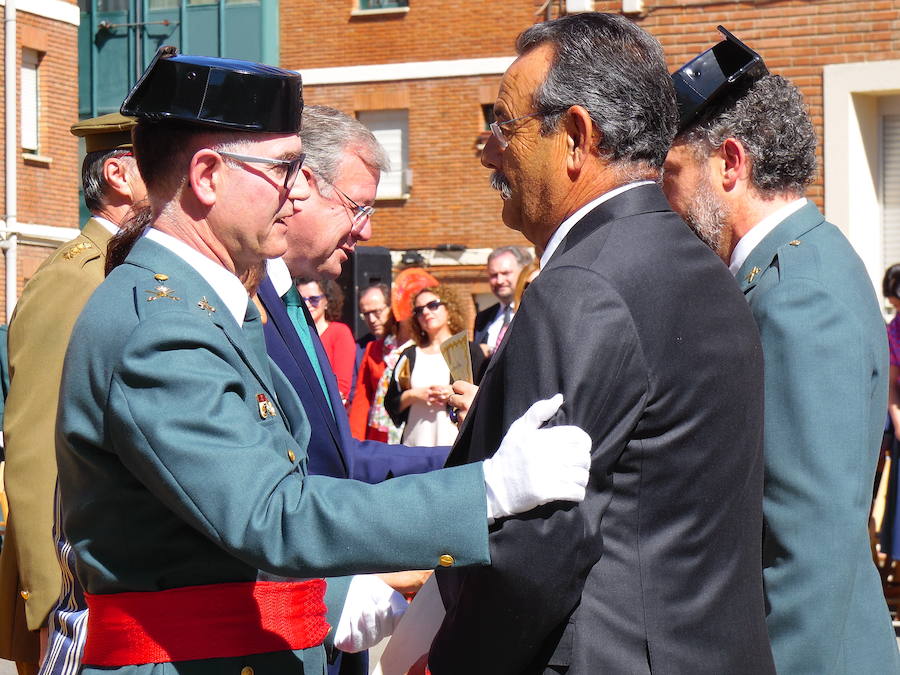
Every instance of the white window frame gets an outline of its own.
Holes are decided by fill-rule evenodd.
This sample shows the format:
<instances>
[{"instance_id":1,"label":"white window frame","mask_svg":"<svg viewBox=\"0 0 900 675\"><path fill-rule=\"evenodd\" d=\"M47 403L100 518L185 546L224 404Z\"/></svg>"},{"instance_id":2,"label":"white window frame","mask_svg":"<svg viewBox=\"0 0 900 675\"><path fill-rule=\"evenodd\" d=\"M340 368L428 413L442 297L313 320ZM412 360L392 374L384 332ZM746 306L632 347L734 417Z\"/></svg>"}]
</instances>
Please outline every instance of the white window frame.
<instances>
[{"instance_id":1,"label":"white window frame","mask_svg":"<svg viewBox=\"0 0 900 675\"><path fill-rule=\"evenodd\" d=\"M387 7L363 8L363 2L360 0L352 0L354 5L350 15L359 16L365 16L383 14L392 14L405 13L409 11L409 0L407 0L405 5L395 7L391 6Z\"/></svg>"},{"instance_id":2,"label":"white window frame","mask_svg":"<svg viewBox=\"0 0 900 675\"><path fill-rule=\"evenodd\" d=\"M409 123L408 109L357 110L357 119L370 129L387 153L390 161L390 171L381 173L376 199L385 200L408 199L412 181L412 173L409 167L408 151Z\"/></svg>"},{"instance_id":3,"label":"white window frame","mask_svg":"<svg viewBox=\"0 0 900 675\"><path fill-rule=\"evenodd\" d=\"M21 148L23 153L37 155L40 150L41 102L40 91L40 77L39 68L41 57L41 53L33 49L23 48L21 56L20 79L20 120Z\"/></svg>"},{"instance_id":4,"label":"white window frame","mask_svg":"<svg viewBox=\"0 0 900 675\"><path fill-rule=\"evenodd\" d=\"M827 219L842 230L864 262L873 284L880 297L884 254L880 192L881 186L880 165L881 99L900 93L900 60L828 65L823 68L824 161L825 214Z\"/></svg>"}]
</instances>

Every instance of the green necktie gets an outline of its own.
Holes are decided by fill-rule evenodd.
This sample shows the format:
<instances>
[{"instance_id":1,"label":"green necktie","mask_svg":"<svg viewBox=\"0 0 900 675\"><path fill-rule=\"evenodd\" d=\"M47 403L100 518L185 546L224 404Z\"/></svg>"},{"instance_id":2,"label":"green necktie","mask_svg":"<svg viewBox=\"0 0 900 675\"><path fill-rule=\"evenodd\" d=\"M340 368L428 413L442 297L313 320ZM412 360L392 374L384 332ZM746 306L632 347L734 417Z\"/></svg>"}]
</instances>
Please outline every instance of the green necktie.
<instances>
[{"instance_id":1,"label":"green necktie","mask_svg":"<svg viewBox=\"0 0 900 675\"><path fill-rule=\"evenodd\" d=\"M283 297L288 315L292 322L317 377L325 398L333 415L334 411L325 382L322 367L317 356L311 332L312 327L307 320L303 301L293 284Z\"/></svg>"}]
</instances>

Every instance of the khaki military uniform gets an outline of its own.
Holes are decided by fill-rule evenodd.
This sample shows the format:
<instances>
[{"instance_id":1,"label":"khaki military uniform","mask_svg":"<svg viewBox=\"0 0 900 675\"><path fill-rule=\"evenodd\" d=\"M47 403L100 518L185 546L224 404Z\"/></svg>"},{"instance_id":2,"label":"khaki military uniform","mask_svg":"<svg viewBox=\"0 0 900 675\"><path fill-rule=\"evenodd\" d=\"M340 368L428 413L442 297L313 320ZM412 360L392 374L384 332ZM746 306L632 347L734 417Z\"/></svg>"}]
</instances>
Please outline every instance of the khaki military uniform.
<instances>
[{"instance_id":1,"label":"khaki military uniform","mask_svg":"<svg viewBox=\"0 0 900 675\"><path fill-rule=\"evenodd\" d=\"M9 503L9 521L0 560L0 657L35 664L39 658L38 630L46 624L48 615L59 597L61 577L53 534L53 497L57 476L55 452L55 424L61 372L71 330L84 304L103 279L106 246L111 234L93 218L86 225L81 235L61 246L46 260L26 286L11 319L9 333L9 352L11 381L4 422L6 449L5 485Z\"/></svg>"}]
</instances>

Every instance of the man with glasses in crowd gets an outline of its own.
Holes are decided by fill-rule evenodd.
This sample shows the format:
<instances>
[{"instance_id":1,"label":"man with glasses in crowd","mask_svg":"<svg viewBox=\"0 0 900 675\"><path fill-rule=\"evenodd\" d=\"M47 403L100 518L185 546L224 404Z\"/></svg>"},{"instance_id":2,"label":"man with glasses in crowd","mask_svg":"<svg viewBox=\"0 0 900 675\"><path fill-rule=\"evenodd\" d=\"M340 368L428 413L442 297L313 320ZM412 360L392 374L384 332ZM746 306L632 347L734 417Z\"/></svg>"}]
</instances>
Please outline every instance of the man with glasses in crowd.
<instances>
[{"instance_id":1,"label":"man with glasses in crowd","mask_svg":"<svg viewBox=\"0 0 900 675\"><path fill-rule=\"evenodd\" d=\"M380 390L382 400L387 386L381 387L381 381L389 362L399 357L399 352L392 360L392 354L401 346L398 323L395 319L391 306L389 287L385 284L375 284L360 292L359 306L360 314L370 331L361 359L354 397L348 412L351 432L355 438L387 442L393 425L382 405L377 401Z\"/></svg>"},{"instance_id":2,"label":"man with glasses in crowd","mask_svg":"<svg viewBox=\"0 0 900 675\"><path fill-rule=\"evenodd\" d=\"M330 106L305 106L302 114L301 137L306 156L301 179L308 183L309 197L295 204L295 212L285 219L287 230L287 249L282 258L269 261L267 277L261 283L257 294L269 318L264 327L268 353L294 387L311 422L311 434L308 445L309 473L376 483L393 476L430 471L442 467L449 448L413 448L355 439L351 433L346 410L340 399L336 379L311 316L292 281L299 278L335 279L357 243L371 237L371 218L380 173L388 168L388 158L374 136L362 123ZM352 582L358 585L365 583L371 596L380 598L380 605L367 607L389 613L399 600L389 584L368 576ZM343 654L329 667L331 672L366 674L365 654ZM391 583L405 583L405 579L390 578ZM382 298L382 308L389 312L386 299Z\"/></svg>"},{"instance_id":3,"label":"man with glasses in crowd","mask_svg":"<svg viewBox=\"0 0 900 675\"><path fill-rule=\"evenodd\" d=\"M592 467L587 499L578 506L538 509L527 518L508 520L491 529L492 568L436 572L448 614L431 647L429 666L433 675L549 673L720 673L756 675L774 672L766 630L760 566L763 365L758 335L747 305L728 271L669 207L657 181L678 120L673 88L659 43L623 16L584 12L533 26L518 36L516 60L503 75L494 109L496 122L481 156L503 198L502 215L505 225L521 232L542 252L541 269L484 376L447 463L454 466L481 459L530 401L561 388L567 401L553 421L581 424L593 438Z\"/></svg>"}]
</instances>

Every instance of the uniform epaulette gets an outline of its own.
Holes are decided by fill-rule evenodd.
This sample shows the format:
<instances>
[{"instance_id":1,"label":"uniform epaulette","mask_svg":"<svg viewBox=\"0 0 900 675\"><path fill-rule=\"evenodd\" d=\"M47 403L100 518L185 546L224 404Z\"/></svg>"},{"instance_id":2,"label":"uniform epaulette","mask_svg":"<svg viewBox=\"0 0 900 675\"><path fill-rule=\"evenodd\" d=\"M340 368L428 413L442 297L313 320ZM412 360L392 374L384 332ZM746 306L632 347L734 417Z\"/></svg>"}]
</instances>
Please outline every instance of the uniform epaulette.
<instances>
[{"instance_id":1,"label":"uniform epaulette","mask_svg":"<svg viewBox=\"0 0 900 675\"><path fill-rule=\"evenodd\" d=\"M96 248L92 243L83 241L76 244L67 249L61 256L66 260L72 260L88 250Z\"/></svg>"},{"instance_id":2,"label":"uniform epaulette","mask_svg":"<svg viewBox=\"0 0 900 675\"><path fill-rule=\"evenodd\" d=\"M805 276L809 274L811 270L818 267L814 262L818 255L817 245L801 239L795 239L783 245L777 250L775 262L779 268L780 278L788 278L800 275Z\"/></svg>"}]
</instances>

